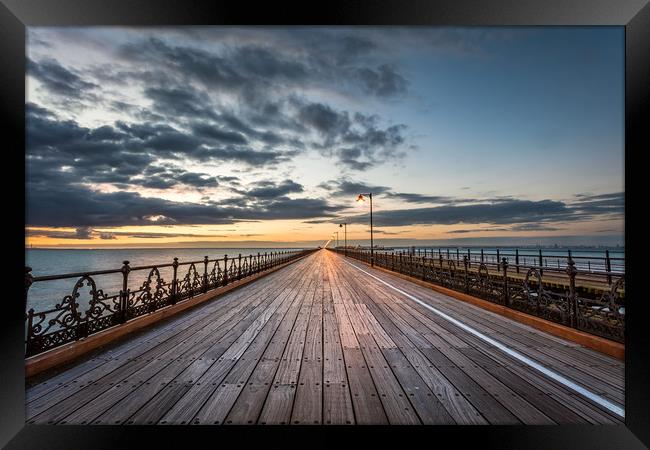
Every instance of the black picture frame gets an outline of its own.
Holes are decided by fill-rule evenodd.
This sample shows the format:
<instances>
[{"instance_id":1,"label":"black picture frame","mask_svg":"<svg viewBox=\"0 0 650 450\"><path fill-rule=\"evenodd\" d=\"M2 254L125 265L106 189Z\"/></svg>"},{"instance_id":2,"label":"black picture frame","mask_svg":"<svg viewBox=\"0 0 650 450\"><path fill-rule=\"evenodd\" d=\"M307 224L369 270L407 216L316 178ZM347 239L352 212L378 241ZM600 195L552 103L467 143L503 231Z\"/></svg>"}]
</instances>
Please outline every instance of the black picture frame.
<instances>
[{"instance_id":1,"label":"black picture frame","mask_svg":"<svg viewBox=\"0 0 650 450\"><path fill-rule=\"evenodd\" d=\"M444 25L485 26L576 25L585 26L616 25L625 27L626 50L625 101L625 229L627 284L629 298L643 300L640 264L642 251L643 173L635 176L633 170L643 171L640 162L644 151L650 150L648 119L650 80L650 7L647 0L479 0L330 1L322 4L268 2L257 4L241 1L97 0L0 0L0 108L2 121L4 157L11 156L11 168L2 173L16 177L12 182L5 176L5 228L13 233L4 241L17 255L3 258L9 269L5 274L5 285L10 288L2 303L0 390L0 444L12 448L115 448L187 446L199 438L216 446L225 444L224 438L236 438L240 446L255 438L263 438L265 447L325 445L340 446L349 438L360 437L368 445L375 441L397 445L463 446L469 444L482 448L513 448L636 449L650 444L648 380L650 380L649 341L644 322L647 306L641 301L627 304L625 426L475 427L464 426L404 428L400 427L314 427L289 429L284 427L138 427L25 425L24 384L24 307L19 278L24 269L24 221L24 199L17 195L19 183L24 183L25 53L25 26L108 25L292 25ZM639 196L636 209L631 206Z\"/></svg>"}]
</instances>

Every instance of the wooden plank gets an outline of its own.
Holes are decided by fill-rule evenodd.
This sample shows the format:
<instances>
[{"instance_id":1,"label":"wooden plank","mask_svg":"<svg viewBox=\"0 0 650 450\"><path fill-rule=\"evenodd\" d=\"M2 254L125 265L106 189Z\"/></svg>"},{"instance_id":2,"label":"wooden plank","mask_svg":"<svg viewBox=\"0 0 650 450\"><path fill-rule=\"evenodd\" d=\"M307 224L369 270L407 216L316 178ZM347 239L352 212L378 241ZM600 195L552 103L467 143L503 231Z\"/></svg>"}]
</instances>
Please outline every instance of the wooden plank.
<instances>
[{"instance_id":1,"label":"wooden plank","mask_svg":"<svg viewBox=\"0 0 650 450\"><path fill-rule=\"evenodd\" d=\"M174 368L183 363L184 357L190 357L203 350L226 334L236 323L229 320L233 315L243 311L247 314L261 308L265 297L261 296L254 299L251 303L239 305L205 325L197 333L193 324L175 337L185 337L181 342L174 340L168 340L154 348L156 352L148 359L138 358L129 361L110 374L110 378L117 382L121 379L144 382L166 365L172 362ZM103 407L105 403L97 401L97 395L103 395L102 399L118 401L124 396L115 388L107 387L100 383L94 383L56 405L56 410L48 410L36 417L37 421L56 421L68 415L67 421L72 423L90 420L90 415L102 413L96 408ZM156 382L166 383L172 379L167 376ZM72 411L81 409L85 404L90 406L71 416ZM152 389L151 385L143 385L142 389ZM185 356L178 359L177 355ZM171 373L168 368L166 373ZM95 399L94 403L89 401Z\"/></svg>"},{"instance_id":2,"label":"wooden plank","mask_svg":"<svg viewBox=\"0 0 650 450\"><path fill-rule=\"evenodd\" d=\"M191 384L193 380L178 380L179 374L193 367L199 366L206 370L212 363L211 358L197 358L209 350L211 346L217 345L228 337L241 332L255 317L258 309L265 306L260 305L243 320L233 324L231 328L222 330L222 332L213 334L209 333L199 334L197 340L186 342L177 348L184 357L178 357L167 363L163 360L156 360L131 376L130 380L136 380L139 384L136 390L125 395L114 387L104 392L85 407L77 410L65 418L70 423L92 420L95 424L99 418L99 423L121 423L125 421L148 401L154 397L169 383L176 383L185 381Z\"/></svg>"},{"instance_id":3,"label":"wooden plank","mask_svg":"<svg viewBox=\"0 0 650 450\"><path fill-rule=\"evenodd\" d=\"M291 419L292 424L321 424L323 405L322 399L323 381L323 310L322 295L316 296L316 292L322 292L322 262L316 276L320 283L315 287L309 322L306 334L303 356Z\"/></svg>"},{"instance_id":4,"label":"wooden plank","mask_svg":"<svg viewBox=\"0 0 650 450\"><path fill-rule=\"evenodd\" d=\"M342 347L356 421L359 424L388 424L388 421L368 367L362 352L353 326L348 316L341 293L341 288L337 273L333 270L331 273L333 282L332 291L334 302L334 311L340 332Z\"/></svg>"},{"instance_id":5,"label":"wooden plank","mask_svg":"<svg viewBox=\"0 0 650 450\"><path fill-rule=\"evenodd\" d=\"M364 283L363 290L359 288L353 289L369 311L373 314L374 320L368 322L374 336L379 333L377 327L382 327L382 331L392 339L391 347L382 348L382 352L424 424L433 424L459 423L464 424L483 424L488 423L481 415L438 370L426 364L426 359L405 336L402 332L381 310L375 303L382 295L375 286L379 283L373 280ZM345 280L351 284L355 281L344 276ZM413 335L418 334L411 329Z\"/></svg>"},{"instance_id":6,"label":"wooden plank","mask_svg":"<svg viewBox=\"0 0 650 450\"><path fill-rule=\"evenodd\" d=\"M309 321L315 290L307 290L305 297L284 351L273 381L273 386L269 392L258 420L270 424L287 424L291 422L291 416L303 355Z\"/></svg>"},{"instance_id":7,"label":"wooden plank","mask_svg":"<svg viewBox=\"0 0 650 450\"><path fill-rule=\"evenodd\" d=\"M421 422L404 392L381 352L367 325L361 318L358 309L354 307L355 301L360 302L357 296L330 267L329 271L341 291L340 298L354 331L369 372L374 382L378 397L382 404L386 417L390 424L420 424ZM371 400L374 396L374 392L369 392ZM328 263L333 264L331 255Z\"/></svg>"},{"instance_id":8,"label":"wooden plank","mask_svg":"<svg viewBox=\"0 0 650 450\"><path fill-rule=\"evenodd\" d=\"M246 385L241 392L225 419L225 424L253 424L257 422L265 400L271 385L285 347L304 298L296 290L296 301L291 305L287 314L265 350L263 355L253 371Z\"/></svg>"},{"instance_id":9,"label":"wooden plank","mask_svg":"<svg viewBox=\"0 0 650 450\"><path fill-rule=\"evenodd\" d=\"M195 385L163 417L161 421L169 424L181 422L190 422L200 410L202 406L210 397L246 350L273 315L283 303L291 303L295 295L295 278L273 301L266 310L255 319L246 329L239 333L239 337L226 349L219 361L205 371L199 379L201 385Z\"/></svg>"},{"instance_id":10,"label":"wooden plank","mask_svg":"<svg viewBox=\"0 0 650 450\"><path fill-rule=\"evenodd\" d=\"M274 314L246 351L225 378L196 414L191 423L196 424L221 424L232 407L262 355L286 314L292 303L285 302ZM294 296L292 302L296 301L297 296Z\"/></svg>"},{"instance_id":11,"label":"wooden plank","mask_svg":"<svg viewBox=\"0 0 650 450\"><path fill-rule=\"evenodd\" d=\"M433 347L421 350L433 364L443 375L454 383L465 396L481 413L491 424L502 423L512 423L513 416L525 424L550 424L554 422L531 404L496 379L458 351L468 346L456 349L451 347L444 349L444 353L438 349ZM396 305L394 311L396 315L407 315L407 305ZM513 414L503 412L504 407Z\"/></svg>"},{"instance_id":12,"label":"wooden plank","mask_svg":"<svg viewBox=\"0 0 650 450\"><path fill-rule=\"evenodd\" d=\"M612 392L607 390L608 386L602 382L582 375L575 370L564 365L558 361L554 361L540 353L504 334L500 333L494 338L513 348L555 371L562 374L588 389L603 394L612 394ZM470 335L454 325L439 317L429 313L430 318L444 329L453 334L460 336L468 336ZM521 367L527 370L534 370L517 360L509 358L508 366ZM469 325L474 327L479 331L483 332L485 325L466 321ZM426 314L426 309L419 305L413 303L412 307L417 309ZM614 401L621 401L622 397L613 393ZM488 345L491 349L490 352L499 351ZM487 345L482 341L480 341L482 346ZM585 382L585 378L589 380L589 383ZM474 343L475 339L470 337ZM456 317L460 317L456 313Z\"/></svg>"},{"instance_id":13,"label":"wooden plank","mask_svg":"<svg viewBox=\"0 0 650 450\"><path fill-rule=\"evenodd\" d=\"M339 330L334 308L334 299L330 276L329 262L325 261L326 267L323 276L323 292L322 296L323 306L323 352L324 356L323 365L323 424L354 424L354 414L342 349Z\"/></svg>"}]
</instances>

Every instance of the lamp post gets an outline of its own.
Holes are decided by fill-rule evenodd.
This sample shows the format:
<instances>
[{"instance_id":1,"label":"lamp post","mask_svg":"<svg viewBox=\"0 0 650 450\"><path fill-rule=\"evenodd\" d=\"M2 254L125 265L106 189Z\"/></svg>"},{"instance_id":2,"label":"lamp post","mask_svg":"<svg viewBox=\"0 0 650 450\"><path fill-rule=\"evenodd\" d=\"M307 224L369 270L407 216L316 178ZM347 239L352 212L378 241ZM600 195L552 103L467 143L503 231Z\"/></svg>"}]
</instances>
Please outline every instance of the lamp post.
<instances>
[{"instance_id":1,"label":"lamp post","mask_svg":"<svg viewBox=\"0 0 650 450\"><path fill-rule=\"evenodd\" d=\"M374 267L374 248L373 231L373 227L372 204L372 193L361 193L357 198L357 202L361 202L365 201L364 196L368 196L370 200L370 224L371 244L371 267Z\"/></svg>"},{"instance_id":2,"label":"lamp post","mask_svg":"<svg viewBox=\"0 0 650 450\"><path fill-rule=\"evenodd\" d=\"M341 223L343 224L339 224L339 228L344 227L344 256L347 257L347 223Z\"/></svg>"}]
</instances>

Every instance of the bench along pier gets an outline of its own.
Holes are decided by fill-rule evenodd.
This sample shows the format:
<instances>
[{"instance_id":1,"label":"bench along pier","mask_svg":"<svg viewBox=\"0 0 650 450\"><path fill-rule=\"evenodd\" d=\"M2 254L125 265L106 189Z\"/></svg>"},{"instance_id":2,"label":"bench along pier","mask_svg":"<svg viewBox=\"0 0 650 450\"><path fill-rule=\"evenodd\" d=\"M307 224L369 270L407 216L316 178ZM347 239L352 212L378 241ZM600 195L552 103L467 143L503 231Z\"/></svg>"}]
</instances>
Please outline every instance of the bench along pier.
<instances>
[{"instance_id":1,"label":"bench along pier","mask_svg":"<svg viewBox=\"0 0 650 450\"><path fill-rule=\"evenodd\" d=\"M624 363L619 358L588 348L570 337L572 333L587 334L568 323L547 322L567 330L567 339L435 290L424 284L439 281L433 276L393 272L389 262L373 268L364 262L365 255L324 250L279 253L263 266L263 258L251 255L242 258L171 264L174 276L169 282L159 275L162 266L120 269L125 285L115 294L104 294L94 282L98 274L71 274L68 278L76 280L71 293L51 310L27 312L26 352L27 356L26 422L41 424L182 424L201 425L256 424L621 424L624 420ZM33 277L26 271L26 287L46 281L49 277ZM130 290L136 272L145 275L140 289ZM79 295L90 291L87 307L79 307ZM544 289L524 287L544 298ZM496 291L497 278L488 280ZM592 335L594 340L605 341L605 337ZM622 343L609 339L614 348ZM534 317L533 311L519 313ZM119 331L131 326L129 334Z\"/></svg>"}]
</instances>

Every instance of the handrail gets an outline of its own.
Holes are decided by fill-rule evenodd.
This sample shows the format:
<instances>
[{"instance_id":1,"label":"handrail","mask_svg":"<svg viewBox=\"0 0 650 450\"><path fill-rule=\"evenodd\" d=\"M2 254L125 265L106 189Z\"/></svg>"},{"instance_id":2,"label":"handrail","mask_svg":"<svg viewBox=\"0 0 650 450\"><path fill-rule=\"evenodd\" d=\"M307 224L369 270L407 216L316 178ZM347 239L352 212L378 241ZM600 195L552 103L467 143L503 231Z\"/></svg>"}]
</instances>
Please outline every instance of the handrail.
<instances>
[{"instance_id":1,"label":"handrail","mask_svg":"<svg viewBox=\"0 0 650 450\"><path fill-rule=\"evenodd\" d=\"M117 326L135 318L175 304L201 294L268 270L312 253L317 249L298 250L267 252L229 258L227 254L222 258L210 259L206 255L203 260L180 262L175 258L169 263L131 267L129 261L124 261L121 268L114 269L41 276L33 276L31 267L25 267L25 308L27 308L30 288L34 283L77 278L72 291L52 307L38 311L31 307L26 314L26 358L83 338L111 327ZM121 274L122 278L121 289L116 293L110 295L99 289L93 276ZM133 281L133 273L143 273L147 274L139 288L129 289L129 281ZM165 281L161 275L160 269L173 268L172 281ZM83 291L89 295L88 301L80 307L79 299ZM188 271L179 277L178 269L185 267Z\"/></svg>"}]
</instances>

